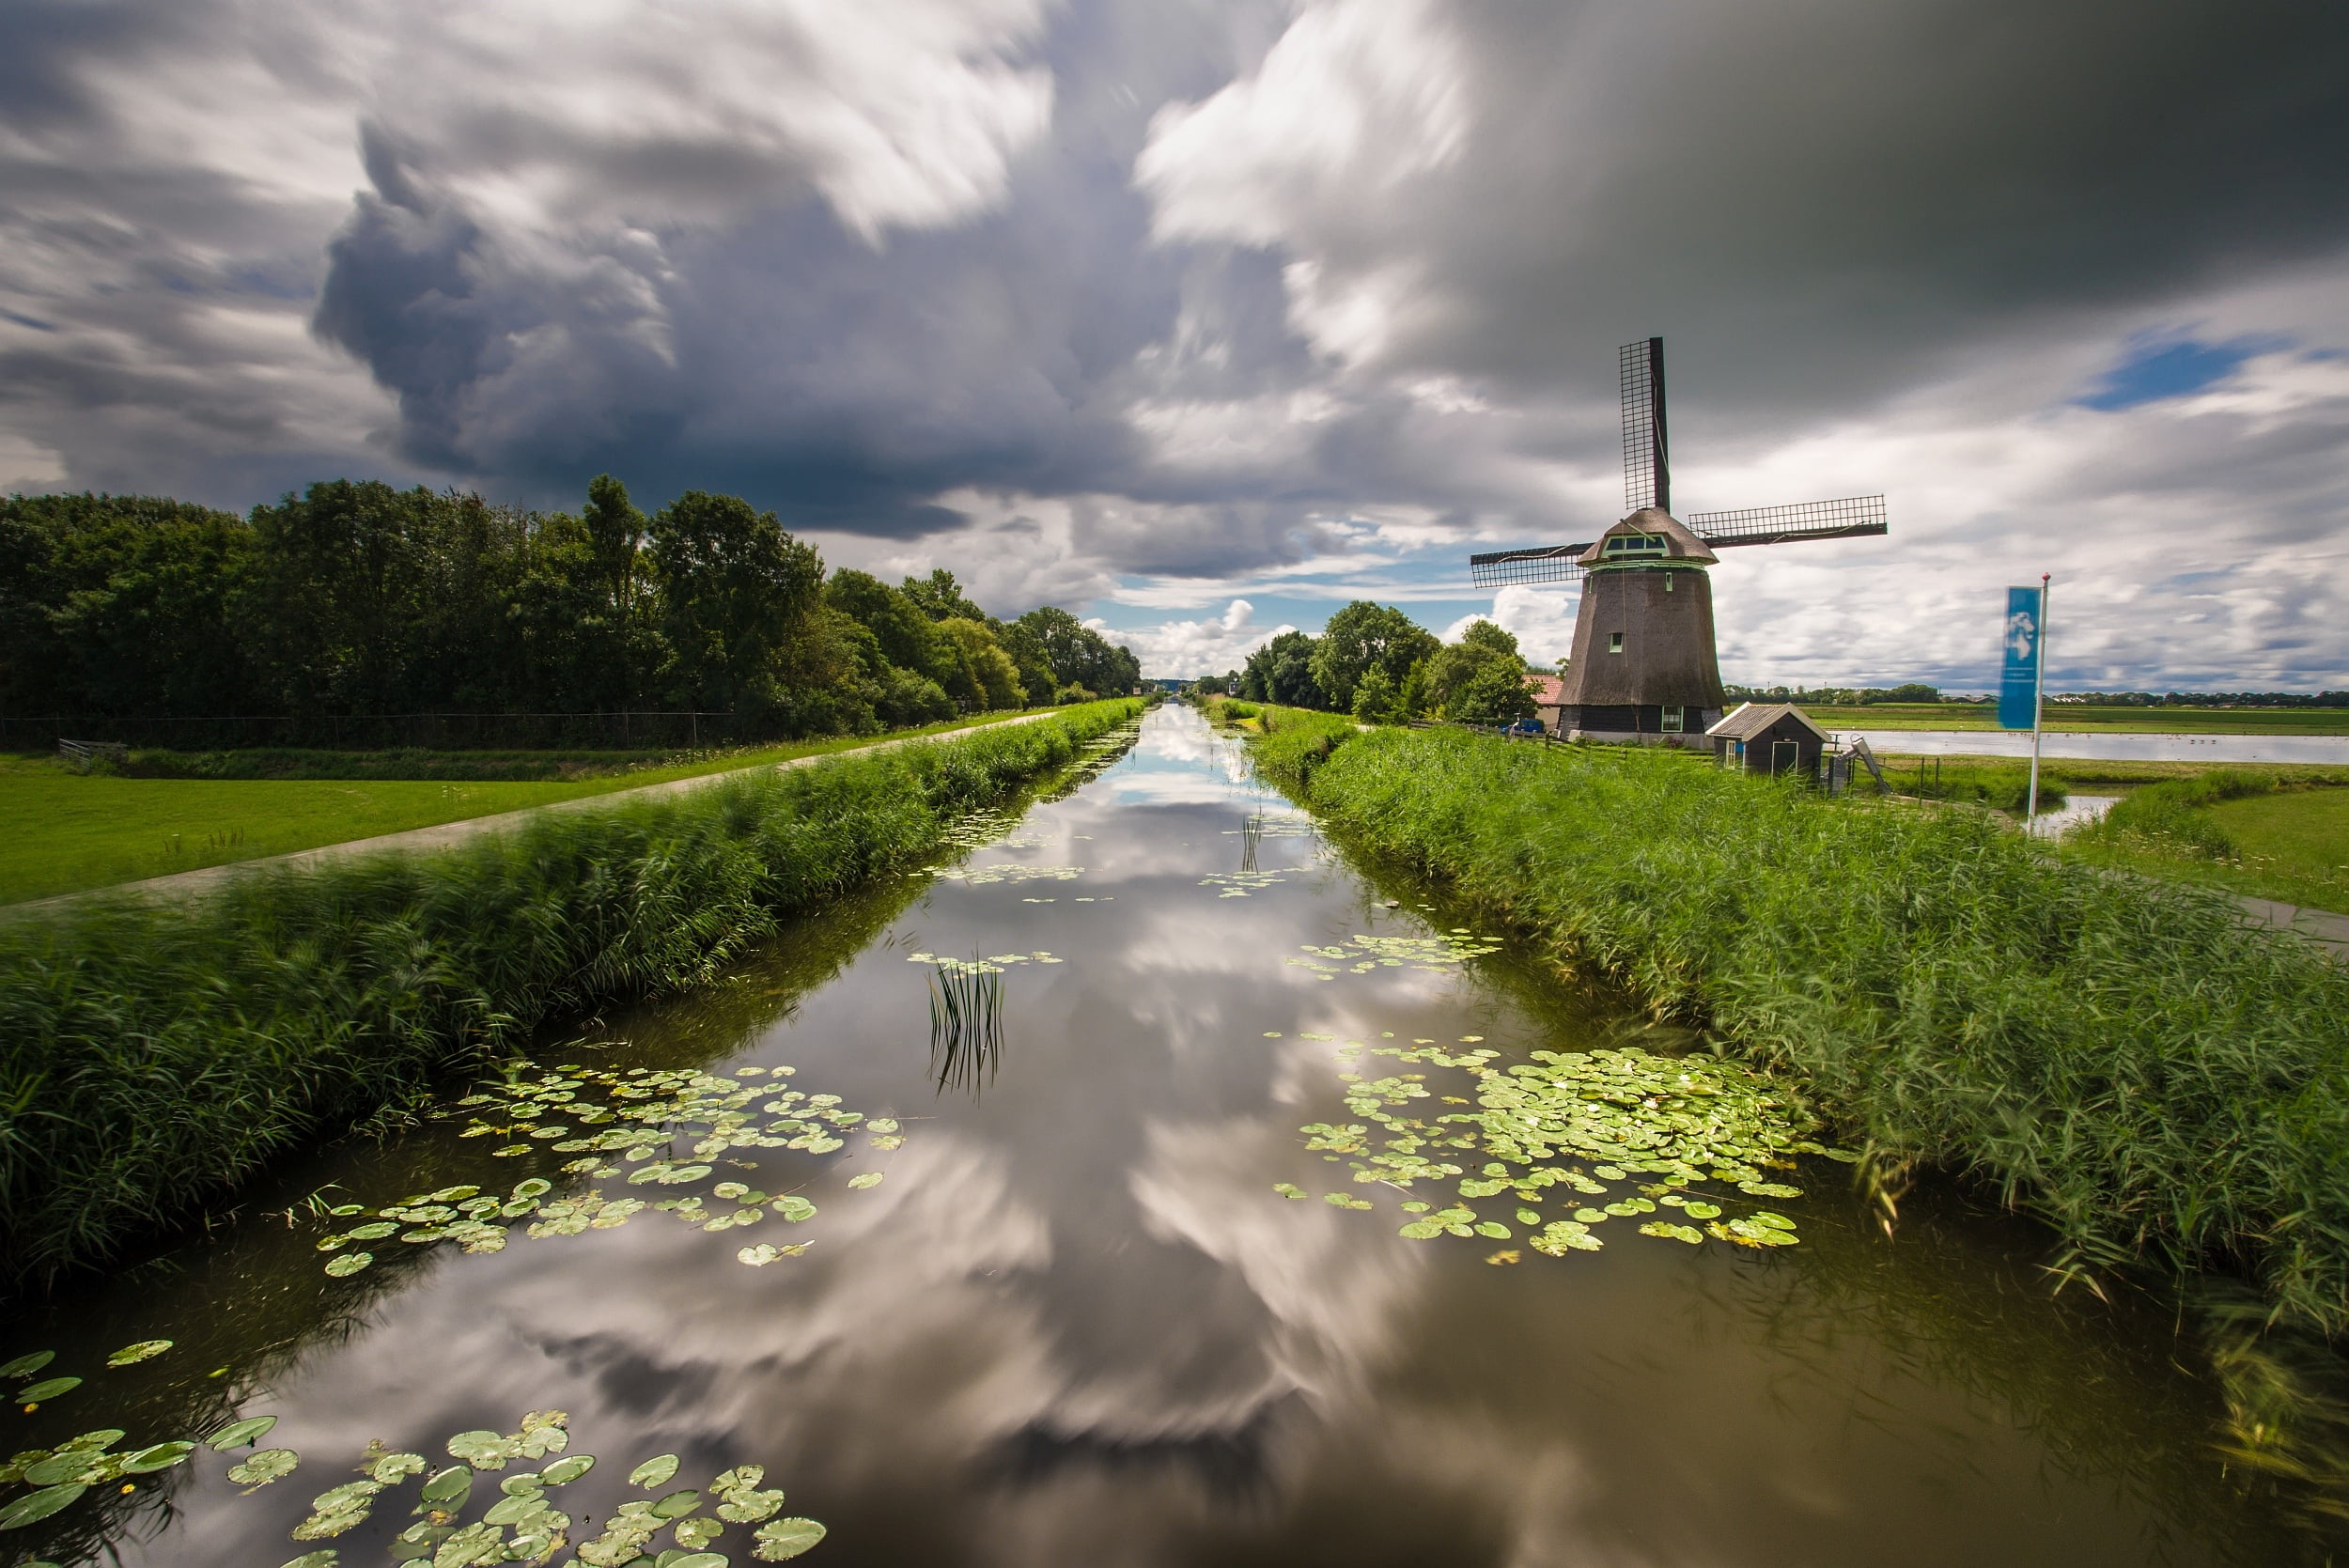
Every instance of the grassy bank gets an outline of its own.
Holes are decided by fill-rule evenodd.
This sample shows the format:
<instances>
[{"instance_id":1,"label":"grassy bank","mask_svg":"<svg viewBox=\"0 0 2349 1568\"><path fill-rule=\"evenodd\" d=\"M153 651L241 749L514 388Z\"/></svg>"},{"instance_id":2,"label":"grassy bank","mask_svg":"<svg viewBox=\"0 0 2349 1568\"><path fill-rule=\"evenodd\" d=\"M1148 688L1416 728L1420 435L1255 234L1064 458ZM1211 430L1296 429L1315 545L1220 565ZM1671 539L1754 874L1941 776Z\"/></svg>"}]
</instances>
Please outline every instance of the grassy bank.
<instances>
[{"instance_id":1,"label":"grassy bank","mask_svg":"<svg viewBox=\"0 0 2349 1568\"><path fill-rule=\"evenodd\" d=\"M952 817L1074 757L1079 747L1139 710L1136 701L1074 706L1040 722L790 770L730 779L692 794L549 815L433 855L359 860L303 871L260 871L193 904L100 899L52 920L0 926L0 1257L15 1285L106 1256L125 1239L232 1188L289 1144L334 1130L413 1092L448 1065L516 1044L541 1022L624 996L689 985L709 974L786 917L813 910L860 882L934 854Z\"/></svg>"},{"instance_id":2,"label":"grassy bank","mask_svg":"<svg viewBox=\"0 0 2349 1568\"><path fill-rule=\"evenodd\" d=\"M840 737L759 748L675 754L648 766L577 767L566 777L560 760L497 753L133 753L122 773L76 774L48 758L14 758L0 769L0 817L11 825L0 846L0 905L304 849L870 744L871 737ZM1018 717L1004 712L899 734L921 736Z\"/></svg>"},{"instance_id":3,"label":"grassy bank","mask_svg":"<svg viewBox=\"0 0 2349 1568\"><path fill-rule=\"evenodd\" d=\"M1984 814L1823 800L1801 789L1625 748L1569 753L1440 730L1357 732L1338 720L1282 713L1257 749L1262 761L1367 848L1408 860L1574 960L1597 966L1665 1015L1710 1023L1731 1047L1804 1076L1868 1140L1882 1171L1917 1162L1971 1175L2053 1226L2066 1244L2058 1265L2092 1271L2148 1262L2177 1271L2232 1266L2258 1280L2277 1315L2338 1333L2349 1316L2349 973L2301 942L2248 928L2226 898L2193 888L2157 886L2044 855Z\"/></svg>"},{"instance_id":4,"label":"grassy bank","mask_svg":"<svg viewBox=\"0 0 2349 1568\"><path fill-rule=\"evenodd\" d=\"M2067 853L2091 862L2320 909L2349 910L2349 790L2305 784L2264 769L2219 768L2192 778L2153 784L2127 794L2101 821L2075 832L2066 843Z\"/></svg>"}]
</instances>

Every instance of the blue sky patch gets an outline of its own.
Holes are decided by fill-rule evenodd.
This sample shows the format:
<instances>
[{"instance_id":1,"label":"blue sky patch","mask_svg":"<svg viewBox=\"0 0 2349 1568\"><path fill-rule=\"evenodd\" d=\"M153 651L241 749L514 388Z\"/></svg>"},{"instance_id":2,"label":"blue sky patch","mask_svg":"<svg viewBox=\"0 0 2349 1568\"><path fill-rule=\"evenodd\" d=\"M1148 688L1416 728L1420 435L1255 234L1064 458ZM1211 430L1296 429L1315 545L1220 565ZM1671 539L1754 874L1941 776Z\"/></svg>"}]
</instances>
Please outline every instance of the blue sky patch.
<instances>
[{"instance_id":1,"label":"blue sky patch","mask_svg":"<svg viewBox=\"0 0 2349 1568\"><path fill-rule=\"evenodd\" d=\"M2080 406L2104 411L2116 411L2164 399L2192 395L2226 379L2249 358L2283 346L2283 339L2249 335L2214 344L2187 338L2149 335L2133 338L2123 360L2105 374L2095 389L2075 400Z\"/></svg>"}]
</instances>

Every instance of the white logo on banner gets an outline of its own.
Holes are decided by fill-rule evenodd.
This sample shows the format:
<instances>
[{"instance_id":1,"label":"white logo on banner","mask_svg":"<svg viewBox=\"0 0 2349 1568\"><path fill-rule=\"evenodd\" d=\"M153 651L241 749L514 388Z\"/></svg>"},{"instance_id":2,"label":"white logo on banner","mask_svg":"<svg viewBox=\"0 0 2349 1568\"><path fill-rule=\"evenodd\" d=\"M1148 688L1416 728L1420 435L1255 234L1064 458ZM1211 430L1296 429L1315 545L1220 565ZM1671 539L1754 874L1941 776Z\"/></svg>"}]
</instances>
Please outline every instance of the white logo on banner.
<instances>
[{"instance_id":1,"label":"white logo on banner","mask_svg":"<svg viewBox=\"0 0 2349 1568\"><path fill-rule=\"evenodd\" d=\"M2015 612L2007 616L2005 644L2018 661L2029 661L2032 656L2032 649L2035 637L2035 616L2029 612Z\"/></svg>"}]
</instances>

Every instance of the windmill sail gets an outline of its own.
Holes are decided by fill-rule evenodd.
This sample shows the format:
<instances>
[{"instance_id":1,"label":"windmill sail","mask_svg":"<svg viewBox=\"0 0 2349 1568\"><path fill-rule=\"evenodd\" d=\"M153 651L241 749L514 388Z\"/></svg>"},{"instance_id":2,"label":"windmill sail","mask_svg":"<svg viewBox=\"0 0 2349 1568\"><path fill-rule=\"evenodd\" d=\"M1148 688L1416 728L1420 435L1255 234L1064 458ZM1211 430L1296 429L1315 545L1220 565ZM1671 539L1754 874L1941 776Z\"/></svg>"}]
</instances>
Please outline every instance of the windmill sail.
<instances>
[{"instance_id":1,"label":"windmill sail","mask_svg":"<svg viewBox=\"0 0 2349 1568\"><path fill-rule=\"evenodd\" d=\"M1622 443L1626 513L1651 506L1671 514L1671 482L1662 340L1659 335L1623 346L1619 350ZM1755 545L1887 534L1885 497L1881 494L1740 510L1692 514L1681 521L1707 547ZM1476 554L1470 557L1472 583L1479 588L1577 582L1584 573L1577 558L1590 547L1588 542Z\"/></svg>"},{"instance_id":2,"label":"windmill sail","mask_svg":"<svg viewBox=\"0 0 2349 1568\"><path fill-rule=\"evenodd\" d=\"M1709 548L1771 544L1888 534L1885 496L1876 495L1722 512L1690 514L1684 521L1689 532ZM1584 573L1577 558L1590 548L1588 542L1471 555L1471 580L1478 588L1577 582Z\"/></svg>"},{"instance_id":3,"label":"windmill sail","mask_svg":"<svg viewBox=\"0 0 2349 1568\"><path fill-rule=\"evenodd\" d=\"M1626 513L1649 506L1671 512L1669 449L1664 396L1663 341L1659 336L1623 346L1619 351L1619 380L1626 504Z\"/></svg>"}]
</instances>

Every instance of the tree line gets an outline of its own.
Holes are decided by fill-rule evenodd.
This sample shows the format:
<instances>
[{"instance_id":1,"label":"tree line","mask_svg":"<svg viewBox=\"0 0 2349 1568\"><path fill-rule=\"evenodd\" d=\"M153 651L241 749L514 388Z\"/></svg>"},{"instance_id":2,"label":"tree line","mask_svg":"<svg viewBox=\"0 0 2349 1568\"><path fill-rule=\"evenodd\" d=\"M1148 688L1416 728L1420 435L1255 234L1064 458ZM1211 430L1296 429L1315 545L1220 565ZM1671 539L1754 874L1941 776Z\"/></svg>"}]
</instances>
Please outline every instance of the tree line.
<instances>
[{"instance_id":1,"label":"tree line","mask_svg":"<svg viewBox=\"0 0 2349 1568\"><path fill-rule=\"evenodd\" d=\"M585 713L669 708L733 713L748 734L848 734L1133 690L1138 660L1056 607L1001 621L977 608L945 569L893 586L861 570L827 570L817 550L740 498L689 490L647 518L609 474L592 482L581 512L540 513L462 494L346 480L324 481L243 516L163 498L78 493L0 500L0 713L104 716L371 715L440 712Z\"/></svg>"},{"instance_id":2,"label":"tree line","mask_svg":"<svg viewBox=\"0 0 2349 1568\"><path fill-rule=\"evenodd\" d=\"M1470 722L1497 722L1531 717L1535 712L1529 668L1514 635L1488 620L1472 621L1458 643L1446 644L1392 606L1355 600L1332 615L1320 638L1291 630L1272 639L1249 656L1244 668L1201 681L1202 691L1223 691L1249 700L1347 713L1370 722L1399 722L1417 718L1447 718Z\"/></svg>"}]
</instances>

